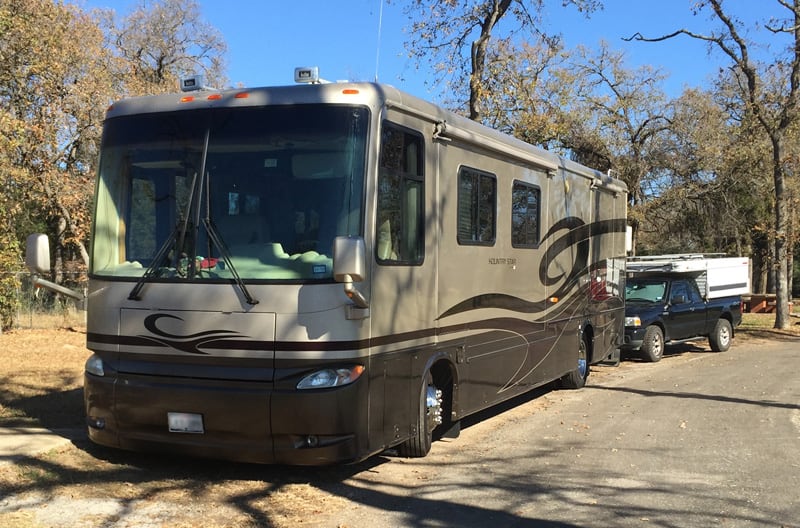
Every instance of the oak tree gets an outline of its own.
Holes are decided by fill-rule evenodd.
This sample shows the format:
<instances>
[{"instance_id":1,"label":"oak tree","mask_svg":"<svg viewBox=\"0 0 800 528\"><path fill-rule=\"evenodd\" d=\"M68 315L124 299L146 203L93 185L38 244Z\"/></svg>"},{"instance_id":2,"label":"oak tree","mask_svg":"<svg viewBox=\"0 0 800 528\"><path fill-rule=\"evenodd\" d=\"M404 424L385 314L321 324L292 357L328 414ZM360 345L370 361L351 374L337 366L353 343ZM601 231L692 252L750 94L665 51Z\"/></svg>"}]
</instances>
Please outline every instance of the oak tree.
<instances>
[{"instance_id":1,"label":"oak tree","mask_svg":"<svg viewBox=\"0 0 800 528\"><path fill-rule=\"evenodd\" d=\"M774 43L755 42L741 20L733 16L722 0L701 0L694 5L696 13L707 12L718 25L707 32L696 32L684 27L666 35L650 37L637 33L631 39L650 42L662 42L682 35L705 42L723 54L729 61L730 67L739 84L740 94L746 110L768 138L771 156L770 169L773 181L775 202L774 225L774 252L776 271L775 293L777 302L775 328L786 329L789 325L789 256L791 252L790 229L790 194L787 189L787 179L791 173L788 165L788 141L800 118L800 0L776 0L782 16L769 21L764 27L771 33ZM773 55L767 60L758 60L757 48L770 50ZM769 77L777 81L765 82ZM773 44L770 49L764 44Z\"/></svg>"},{"instance_id":2,"label":"oak tree","mask_svg":"<svg viewBox=\"0 0 800 528\"><path fill-rule=\"evenodd\" d=\"M227 47L220 32L202 19L200 8L197 0L142 0L134 10L121 17L112 10L100 10L98 14L107 36L107 47L113 56L110 66L116 78L121 94L129 96L148 95L176 91L180 77L201 73L209 86L224 87L227 82L225 75L225 55Z\"/></svg>"},{"instance_id":3,"label":"oak tree","mask_svg":"<svg viewBox=\"0 0 800 528\"><path fill-rule=\"evenodd\" d=\"M410 56L419 64L429 62L437 78L446 79L451 90L467 95L467 116L476 121L481 121L487 76L487 58L495 47L501 43L508 47L518 47L521 42L552 41L558 37L542 33L543 7L549 2L542 0L405 0L405 12L411 20L410 40L405 44ZM584 12L591 13L602 5L599 0L562 0L564 6L571 5Z\"/></svg>"}]
</instances>

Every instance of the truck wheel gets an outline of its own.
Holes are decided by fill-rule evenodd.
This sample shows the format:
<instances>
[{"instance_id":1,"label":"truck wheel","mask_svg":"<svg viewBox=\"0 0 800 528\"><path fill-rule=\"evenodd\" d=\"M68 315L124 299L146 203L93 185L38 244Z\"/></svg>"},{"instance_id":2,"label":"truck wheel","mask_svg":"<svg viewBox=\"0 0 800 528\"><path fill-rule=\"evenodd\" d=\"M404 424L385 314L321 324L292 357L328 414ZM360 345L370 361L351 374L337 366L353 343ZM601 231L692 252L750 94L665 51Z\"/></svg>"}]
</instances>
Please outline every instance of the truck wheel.
<instances>
[{"instance_id":1,"label":"truck wheel","mask_svg":"<svg viewBox=\"0 0 800 528\"><path fill-rule=\"evenodd\" d=\"M416 434L398 446L398 452L400 456L409 457L424 457L429 453L432 443L433 431L442 421L442 391L434 385L432 376L429 372L423 380L420 396Z\"/></svg>"},{"instance_id":2,"label":"truck wheel","mask_svg":"<svg viewBox=\"0 0 800 528\"><path fill-rule=\"evenodd\" d=\"M648 327L645 332L641 349L646 360L652 362L659 362L663 356L664 348L664 339L662 331L658 326L653 325Z\"/></svg>"},{"instance_id":3,"label":"truck wheel","mask_svg":"<svg viewBox=\"0 0 800 528\"><path fill-rule=\"evenodd\" d=\"M572 371L567 374L560 379L560 387L568 389L579 389L585 386L589 374L588 353L589 349L586 336L581 334L579 341L578 358L577 367Z\"/></svg>"},{"instance_id":4,"label":"truck wheel","mask_svg":"<svg viewBox=\"0 0 800 528\"><path fill-rule=\"evenodd\" d=\"M713 331L708 337L709 345L712 351L717 352L722 352L726 351L730 348L732 337L732 328L730 322L726 319L720 318L717 322Z\"/></svg>"}]
</instances>

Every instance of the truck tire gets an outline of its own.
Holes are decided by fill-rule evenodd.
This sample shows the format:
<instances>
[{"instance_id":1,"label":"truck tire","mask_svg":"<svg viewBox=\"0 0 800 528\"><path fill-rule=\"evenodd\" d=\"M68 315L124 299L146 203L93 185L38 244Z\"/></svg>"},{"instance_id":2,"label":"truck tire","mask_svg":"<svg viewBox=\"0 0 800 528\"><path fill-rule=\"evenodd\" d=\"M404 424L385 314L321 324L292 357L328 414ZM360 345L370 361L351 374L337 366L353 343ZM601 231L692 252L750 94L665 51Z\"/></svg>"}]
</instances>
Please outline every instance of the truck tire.
<instances>
[{"instance_id":1,"label":"truck tire","mask_svg":"<svg viewBox=\"0 0 800 528\"><path fill-rule=\"evenodd\" d=\"M717 352L722 352L726 351L730 348L732 337L732 327L728 319L720 318L717 322L713 331L708 337L709 345L712 351Z\"/></svg>"},{"instance_id":2,"label":"truck tire","mask_svg":"<svg viewBox=\"0 0 800 528\"><path fill-rule=\"evenodd\" d=\"M658 326L652 325L647 328L645 332L641 349L645 360L652 362L659 362L663 356L664 348L664 339L662 330Z\"/></svg>"},{"instance_id":3,"label":"truck tire","mask_svg":"<svg viewBox=\"0 0 800 528\"><path fill-rule=\"evenodd\" d=\"M575 369L564 376L560 380L560 384L561 388L570 389L579 389L585 386L587 380L589 375L589 346L585 335L582 333L579 339L578 363Z\"/></svg>"}]
</instances>

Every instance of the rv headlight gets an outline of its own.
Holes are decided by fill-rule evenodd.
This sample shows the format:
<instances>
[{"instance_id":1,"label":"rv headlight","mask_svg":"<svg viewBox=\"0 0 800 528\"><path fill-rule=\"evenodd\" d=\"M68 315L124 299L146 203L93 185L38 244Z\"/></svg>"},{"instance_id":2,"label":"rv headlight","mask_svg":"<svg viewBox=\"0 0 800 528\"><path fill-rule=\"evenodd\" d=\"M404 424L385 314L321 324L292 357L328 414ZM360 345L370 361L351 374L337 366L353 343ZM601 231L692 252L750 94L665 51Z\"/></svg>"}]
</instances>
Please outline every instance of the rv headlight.
<instances>
[{"instance_id":1,"label":"rv headlight","mask_svg":"<svg viewBox=\"0 0 800 528\"><path fill-rule=\"evenodd\" d=\"M85 364L85 371L96 376L104 377L104 368L103 361L98 355L92 354L87 360Z\"/></svg>"},{"instance_id":2,"label":"rv headlight","mask_svg":"<svg viewBox=\"0 0 800 528\"><path fill-rule=\"evenodd\" d=\"M325 369L317 371L303 378L297 385L297 389L301 390L308 389L315 389L337 387L347 385L356 381L365 370L364 366L360 365L356 365L350 367Z\"/></svg>"},{"instance_id":3,"label":"rv headlight","mask_svg":"<svg viewBox=\"0 0 800 528\"><path fill-rule=\"evenodd\" d=\"M639 316L635 316L631 317L625 317L625 326L628 327L640 327L641 325L641 320Z\"/></svg>"}]
</instances>

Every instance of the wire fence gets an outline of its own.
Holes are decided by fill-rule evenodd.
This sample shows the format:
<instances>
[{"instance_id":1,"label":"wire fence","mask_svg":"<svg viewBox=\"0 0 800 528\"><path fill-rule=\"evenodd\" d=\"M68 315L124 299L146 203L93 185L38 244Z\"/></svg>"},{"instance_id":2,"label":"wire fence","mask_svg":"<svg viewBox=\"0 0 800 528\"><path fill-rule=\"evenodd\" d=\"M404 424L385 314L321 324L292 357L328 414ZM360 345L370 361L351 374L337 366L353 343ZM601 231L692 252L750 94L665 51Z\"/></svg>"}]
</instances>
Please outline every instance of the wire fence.
<instances>
[{"instance_id":1,"label":"wire fence","mask_svg":"<svg viewBox=\"0 0 800 528\"><path fill-rule=\"evenodd\" d=\"M0 272L0 277L5 278L12 276L16 277L17 286L16 291L17 302L13 327L17 329L32 329L55 328L84 327L86 323L86 311L77 305L74 300L41 287L36 286L30 273L26 271L16 271L12 272ZM84 274L76 273L64 273L64 286L79 292L85 291L88 284Z\"/></svg>"}]
</instances>

